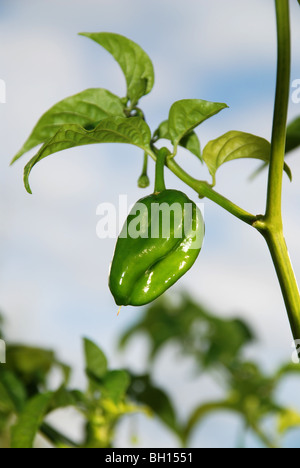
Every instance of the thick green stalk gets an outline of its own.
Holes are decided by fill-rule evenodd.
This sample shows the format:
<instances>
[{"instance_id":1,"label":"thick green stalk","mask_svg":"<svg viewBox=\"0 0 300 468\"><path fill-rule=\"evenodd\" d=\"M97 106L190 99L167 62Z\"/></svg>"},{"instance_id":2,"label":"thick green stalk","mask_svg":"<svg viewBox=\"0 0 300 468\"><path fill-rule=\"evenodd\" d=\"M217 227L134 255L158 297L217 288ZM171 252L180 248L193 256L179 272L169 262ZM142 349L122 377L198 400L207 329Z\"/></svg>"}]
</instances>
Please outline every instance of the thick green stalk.
<instances>
[{"instance_id":1,"label":"thick green stalk","mask_svg":"<svg viewBox=\"0 0 300 468\"><path fill-rule=\"evenodd\" d=\"M268 230L263 233L269 248L281 288L288 315L291 328L295 340L300 339L300 299L298 286L292 266L287 247L282 231L276 232L268 231Z\"/></svg>"},{"instance_id":2,"label":"thick green stalk","mask_svg":"<svg viewBox=\"0 0 300 468\"><path fill-rule=\"evenodd\" d=\"M274 111L273 128L271 146L271 154L269 171L266 215L262 219L254 224L264 236L268 245L278 277L286 307L294 339L300 339L300 296L299 291L286 244L283 233L282 216L282 184L285 150L287 118L290 86L290 66L291 58L290 33L289 0L275 0L277 25L278 45L278 55L277 72L276 93Z\"/></svg>"},{"instance_id":3,"label":"thick green stalk","mask_svg":"<svg viewBox=\"0 0 300 468\"><path fill-rule=\"evenodd\" d=\"M289 0L275 0L276 7L278 52L276 90L271 147L271 154L269 170L268 188L266 214L266 220L277 224L278 227L282 225L281 207L282 191L282 185L286 137L286 129L290 88L291 48L290 29L289 6Z\"/></svg>"}]
</instances>

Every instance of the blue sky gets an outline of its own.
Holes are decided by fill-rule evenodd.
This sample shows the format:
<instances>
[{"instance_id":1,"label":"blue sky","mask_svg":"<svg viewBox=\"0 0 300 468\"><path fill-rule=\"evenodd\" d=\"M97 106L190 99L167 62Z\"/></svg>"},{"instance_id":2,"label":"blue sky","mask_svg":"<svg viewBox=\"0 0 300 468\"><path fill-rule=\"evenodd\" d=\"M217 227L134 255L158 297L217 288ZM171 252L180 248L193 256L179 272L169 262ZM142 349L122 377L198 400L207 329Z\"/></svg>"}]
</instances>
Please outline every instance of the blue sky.
<instances>
[{"instance_id":1,"label":"blue sky","mask_svg":"<svg viewBox=\"0 0 300 468\"><path fill-rule=\"evenodd\" d=\"M70 150L42 162L33 172L31 179L33 196L27 195L22 184L22 171L27 155L11 169L8 164L23 142L42 113L60 99L90 87L105 87L117 94L125 94L125 83L118 66L106 51L87 39L77 36L78 32L111 31L126 35L137 42L148 52L155 66L156 82L152 93L141 101L152 129L165 118L173 101L182 98L199 98L227 103L230 108L204 124L198 132L203 144L231 129L247 131L270 139L276 64L274 8L273 1L245 0L197 0L171 0L144 2L137 0L43 0L0 0L0 77L7 83L7 103L0 105L1 128L0 173L1 250L0 307L7 316L7 329L12 339L56 348L62 358L82 368L80 337L88 336L98 342L110 356L113 366L130 365L137 370L143 369L145 353L142 340L136 341L124 357L113 352L116 336L140 316L139 310L128 308L117 319L115 305L107 287L107 275L115 240L101 240L96 237L96 208L100 202L117 202L119 194L127 194L131 203L146 194L135 186L142 162L139 150L121 145L92 146ZM258 235L210 202L205 202L206 240L199 261L174 289L195 291L198 298L224 316L237 314L249 320L260 338L259 344L249 350L249 355L258 357L268 369L291 356L291 336L276 278L265 245ZM247 209L260 213L265 203L266 173L251 184L247 182L248 175L258 164L252 161L237 161L220 168L216 189ZM297 152L289 158L295 183L284 182L284 199L286 234L296 273L300 276L299 236L300 163ZM173 373L171 351L166 353L156 371L157 382L173 388L176 401L188 394L182 408L187 411L199 396L198 383L180 384ZM209 423L205 431L201 430L195 443L204 446L231 445L237 422L225 418ZM296 1L291 1L294 51L292 78L300 78L300 61L297 46L300 42L300 11ZM143 444L153 446L176 443L165 431L148 421L145 425ZM208 174L193 157L182 152L178 160L191 172L205 178ZM202 385L204 398L217 391L209 381ZM282 399L287 395L300 407L296 394L289 387L282 391ZM186 188L168 173L166 179L169 187ZM300 114L300 106L290 102L290 118ZM190 375L190 363L182 362L183 375ZM126 428L120 431L120 444L126 444ZM76 384L82 384L82 374L79 370L73 379ZM153 164L149 168L153 182ZM220 434L215 431L216 423L220 428ZM193 198L191 190L184 190ZM141 359L136 360L137 349ZM224 440L224 427L228 435Z\"/></svg>"}]
</instances>

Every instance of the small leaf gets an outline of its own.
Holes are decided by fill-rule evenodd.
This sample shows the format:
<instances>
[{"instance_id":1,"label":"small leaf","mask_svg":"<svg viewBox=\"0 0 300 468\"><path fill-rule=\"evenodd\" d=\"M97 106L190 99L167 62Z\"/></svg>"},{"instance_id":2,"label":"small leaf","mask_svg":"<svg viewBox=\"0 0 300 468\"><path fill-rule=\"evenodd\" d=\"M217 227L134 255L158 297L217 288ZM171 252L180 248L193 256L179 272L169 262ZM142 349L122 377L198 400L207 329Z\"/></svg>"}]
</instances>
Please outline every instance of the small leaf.
<instances>
[{"instance_id":1,"label":"small leaf","mask_svg":"<svg viewBox=\"0 0 300 468\"><path fill-rule=\"evenodd\" d=\"M291 409L284 409L280 414L278 421L278 429L279 433L283 434L289 430L300 426L300 413Z\"/></svg>"},{"instance_id":2,"label":"small leaf","mask_svg":"<svg viewBox=\"0 0 300 468\"><path fill-rule=\"evenodd\" d=\"M196 99L186 99L175 102L171 107L169 114L169 132L174 148L174 152L176 155L178 143L196 127L207 119L218 113L229 106L223 103L217 103Z\"/></svg>"},{"instance_id":3,"label":"small leaf","mask_svg":"<svg viewBox=\"0 0 300 468\"><path fill-rule=\"evenodd\" d=\"M150 408L157 417L173 431L178 434L180 433L180 429L176 419L176 415L173 404L165 391L153 385L148 375L140 376L132 376L132 381L129 390L129 394L131 398L140 403L144 404Z\"/></svg>"},{"instance_id":4,"label":"small leaf","mask_svg":"<svg viewBox=\"0 0 300 468\"><path fill-rule=\"evenodd\" d=\"M43 349L19 345L7 346L7 368L17 375L24 384L30 386L37 385L44 383L47 375L55 363L55 356L53 352Z\"/></svg>"},{"instance_id":5,"label":"small leaf","mask_svg":"<svg viewBox=\"0 0 300 468\"><path fill-rule=\"evenodd\" d=\"M124 106L120 98L104 89L87 89L87 90L58 102L41 117L26 142L14 158L12 163L18 160L22 155L36 146L47 141L54 136L60 127L65 124L77 124L87 129L91 129L103 119L112 116L124 116L123 110Z\"/></svg>"},{"instance_id":6,"label":"small leaf","mask_svg":"<svg viewBox=\"0 0 300 468\"><path fill-rule=\"evenodd\" d=\"M179 145L188 150L195 155L202 161L201 154L200 144L199 139L195 132L193 131L186 135L180 140ZM156 141L160 139L166 139L171 140L171 137L169 133L169 129L168 120L162 122L154 134Z\"/></svg>"},{"instance_id":7,"label":"small leaf","mask_svg":"<svg viewBox=\"0 0 300 468\"><path fill-rule=\"evenodd\" d=\"M259 159L268 162L270 158L271 145L268 141L260 137L250 134L238 131L230 131L218 138L209 142L203 150L203 158L213 179L213 183L215 184L215 175L218 168L225 163L236 159L249 158ZM285 164L285 170L291 179L291 174L288 167Z\"/></svg>"},{"instance_id":8,"label":"small leaf","mask_svg":"<svg viewBox=\"0 0 300 468\"><path fill-rule=\"evenodd\" d=\"M114 370L108 372L106 376L105 376L101 385L102 392L104 396L108 397L113 400L113 402L117 404L125 395L127 390L130 383L130 379L129 375L126 371L122 370Z\"/></svg>"},{"instance_id":9,"label":"small leaf","mask_svg":"<svg viewBox=\"0 0 300 468\"><path fill-rule=\"evenodd\" d=\"M139 99L143 96L147 94L152 90L154 82L154 72L152 63L149 57L141 47L134 42L123 36L118 34L102 32L104 33L81 33L81 35L90 38L103 47L110 53L111 53L120 66L125 76L127 85L127 97L130 99L132 107L136 105Z\"/></svg>"},{"instance_id":10,"label":"small leaf","mask_svg":"<svg viewBox=\"0 0 300 468\"><path fill-rule=\"evenodd\" d=\"M188 150L193 154L195 155L202 161L200 145L199 139L195 132L191 132L186 135L180 140L179 145Z\"/></svg>"},{"instance_id":11,"label":"small leaf","mask_svg":"<svg viewBox=\"0 0 300 468\"><path fill-rule=\"evenodd\" d=\"M28 179L32 168L42 159L50 155L68 148L85 145L99 143L126 143L138 146L145 151L150 151L150 146L151 132L144 120L138 117L127 118L119 117L111 117L101 121L93 130L87 130L78 125L72 124L62 126L54 136L54 137L44 144L37 154L29 162L25 167L24 172L24 183L27 191L31 194L31 191Z\"/></svg>"},{"instance_id":12,"label":"small leaf","mask_svg":"<svg viewBox=\"0 0 300 468\"><path fill-rule=\"evenodd\" d=\"M300 146L300 117L299 117L289 124L287 128L286 143L286 153L287 153L295 149Z\"/></svg>"},{"instance_id":13,"label":"small leaf","mask_svg":"<svg viewBox=\"0 0 300 468\"><path fill-rule=\"evenodd\" d=\"M34 440L37 433L46 413L52 397L53 396L52 391L44 394L38 394L30 400L28 402L24 408L16 424L12 429L12 433L11 448L32 448L33 446Z\"/></svg>"},{"instance_id":14,"label":"small leaf","mask_svg":"<svg viewBox=\"0 0 300 468\"><path fill-rule=\"evenodd\" d=\"M74 391L67 390L66 388L62 387L61 387L54 393L49 406L48 410L49 412L58 409L64 408L70 406L76 406L77 402L79 401Z\"/></svg>"},{"instance_id":15,"label":"small leaf","mask_svg":"<svg viewBox=\"0 0 300 468\"><path fill-rule=\"evenodd\" d=\"M89 376L93 376L98 379L102 379L106 375L107 371L107 361L106 357L100 348L94 343L88 339L84 338L84 346L86 365L86 371Z\"/></svg>"}]
</instances>

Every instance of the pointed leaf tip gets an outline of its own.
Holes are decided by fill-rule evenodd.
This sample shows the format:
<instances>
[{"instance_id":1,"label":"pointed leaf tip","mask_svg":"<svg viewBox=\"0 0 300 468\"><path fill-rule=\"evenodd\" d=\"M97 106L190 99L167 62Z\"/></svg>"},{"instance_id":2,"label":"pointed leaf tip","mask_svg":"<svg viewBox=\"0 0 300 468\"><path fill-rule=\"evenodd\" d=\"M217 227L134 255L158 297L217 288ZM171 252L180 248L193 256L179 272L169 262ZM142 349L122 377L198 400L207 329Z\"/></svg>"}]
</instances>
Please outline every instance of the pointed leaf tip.
<instances>
[{"instance_id":1,"label":"pointed leaf tip","mask_svg":"<svg viewBox=\"0 0 300 468\"><path fill-rule=\"evenodd\" d=\"M207 101L198 99L182 99L184 100L177 101L171 106L169 114L168 124L168 128L172 143L173 143L175 152L177 151L177 147L185 136L189 134L200 124L211 117L219 113L222 109L228 108L227 104Z\"/></svg>"},{"instance_id":2,"label":"pointed leaf tip","mask_svg":"<svg viewBox=\"0 0 300 468\"><path fill-rule=\"evenodd\" d=\"M80 33L80 35L91 39L106 49L115 59L119 64L124 74L127 85L127 96L130 100L132 106L135 106L141 97L147 94L152 90L154 83L154 69L151 60L145 51L136 43L124 36L113 33L103 32L101 33Z\"/></svg>"},{"instance_id":3,"label":"pointed leaf tip","mask_svg":"<svg viewBox=\"0 0 300 468\"><path fill-rule=\"evenodd\" d=\"M233 160L246 158L257 159L270 163L271 146L269 142L263 138L248 133L237 131L230 131L218 138L209 142L203 150L203 158L214 181L215 179L216 172L221 165L225 163ZM292 175L288 166L285 163L284 169L291 181Z\"/></svg>"}]
</instances>

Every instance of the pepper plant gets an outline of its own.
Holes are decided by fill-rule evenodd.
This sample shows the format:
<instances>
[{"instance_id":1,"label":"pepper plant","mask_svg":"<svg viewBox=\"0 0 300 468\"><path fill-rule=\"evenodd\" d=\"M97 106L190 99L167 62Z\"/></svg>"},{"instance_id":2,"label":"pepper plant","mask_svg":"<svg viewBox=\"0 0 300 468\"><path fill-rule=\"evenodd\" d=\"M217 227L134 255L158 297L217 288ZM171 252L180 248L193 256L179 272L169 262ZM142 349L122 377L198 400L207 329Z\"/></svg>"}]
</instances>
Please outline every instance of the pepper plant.
<instances>
[{"instance_id":1,"label":"pepper plant","mask_svg":"<svg viewBox=\"0 0 300 468\"><path fill-rule=\"evenodd\" d=\"M249 433L254 435L260 444L269 447L282 446L284 435L293 430L300 430L300 412L292 406L283 404L278 400L278 389L287 376L300 376L300 365L284 362L271 375L266 373L259 363L244 358L245 347L256 339L248 324L244 321L233 317L224 319L211 312L184 294L175 306L164 296L147 307L138 321L124 332L119 341L120 349L124 361L124 349L135 335L143 333L147 336L150 350L148 364L142 375L127 369L111 369L105 354L94 342L84 338L85 375L87 384L84 389L73 388L71 383L72 369L57 358L56 353L51 350L13 343L4 335L7 345L6 366L0 366L0 448L29 448L36 447L45 442L56 448L103 448L116 447L119 424L126 418L129 423L133 423L129 433L131 444L138 444L142 430L136 418L137 414L152 417L174 435L179 445L187 447L201 445L201 437L195 437L195 433L210 415L226 412L236 416L239 422L238 446L245 445L244 437ZM187 356L195 364L192 378L199 374L214 381L221 391L219 399L203 399L200 394L192 410L183 416L181 402L175 406L171 387L167 391L155 381L155 364L159 362L162 350L170 343L176 344L176 352L171 355L176 363ZM56 427L59 420L58 414L54 417L54 411L70 408L82 418L83 424L75 439ZM178 367L172 366L179 382L185 377L178 372ZM54 385L53 371L62 376ZM70 414L66 413L65 417L71 426ZM266 418L273 423L265 427ZM235 446L235 440L230 445Z\"/></svg>"},{"instance_id":2,"label":"pepper plant","mask_svg":"<svg viewBox=\"0 0 300 468\"><path fill-rule=\"evenodd\" d=\"M163 147L162 140L168 140L172 150L165 151L164 165L182 181L192 188L199 197L209 199L260 233L264 238L271 254L281 288L294 338L300 338L300 295L284 238L281 201L282 197L282 182L284 170L291 179L291 172L284 160L286 152L300 145L300 118L287 129L287 119L290 84L290 70L291 62L289 0L275 0L278 46L277 80L271 143L258 136L239 131L230 131L207 144L201 153L199 140L194 128L228 107L225 103L211 102L200 99L186 99L175 102L170 108L168 117L152 132L146 122L146 117L139 104L140 99L151 91L154 83L154 72L151 60L141 47L121 35L110 33L81 33L85 37L91 39L106 49L118 62L125 76L127 87L126 97L119 97L104 89L89 89L56 104L41 117L28 139L12 161L17 160L25 153L41 143L41 148L25 167L24 180L26 189L30 193L29 175L36 164L46 157L68 148L98 143L125 143L134 145L142 149L143 169L139 182L140 187L148 186L147 163L149 157L160 164L160 152ZM224 163L240 158L251 158L262 160L269 170L265 213L257 215L248 212L215 190L217 169ZM212 181L201 180L201 169L197 178L187 173L175 160L180 146L184 147L208 167ZM143 299L143 287L138 291L139 298L136 304L147 303L170 286L168 261L160 269L161 288ZM147 283L152 267L161 258L159 250L156 258L145 260L139 271ZM117 281L121 282L122 272L119 264L119 273L112 272L110 285L116 297ZM181 259L180 254L173 264L175 270L179 270ZM117 299L118 303L131 303L128 294L124 300ZM174 192L170 191L169 203L175 196ZM136 265L123 265L128 271ZM132 291L134 278L128 288ZM126 252L123 257L126 264Z\"/></svg>"}]
</instances>

